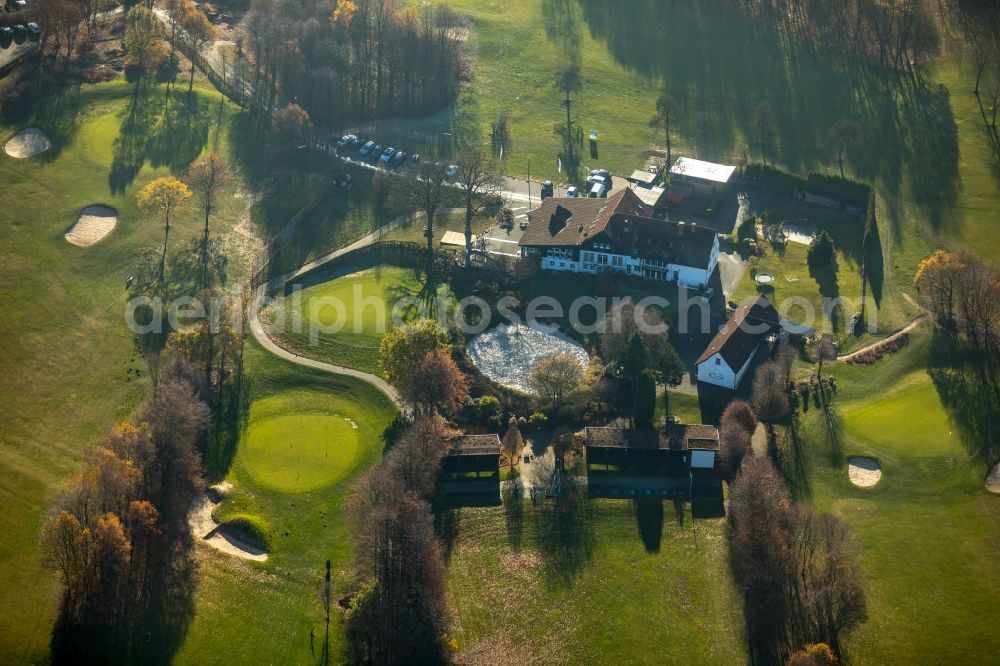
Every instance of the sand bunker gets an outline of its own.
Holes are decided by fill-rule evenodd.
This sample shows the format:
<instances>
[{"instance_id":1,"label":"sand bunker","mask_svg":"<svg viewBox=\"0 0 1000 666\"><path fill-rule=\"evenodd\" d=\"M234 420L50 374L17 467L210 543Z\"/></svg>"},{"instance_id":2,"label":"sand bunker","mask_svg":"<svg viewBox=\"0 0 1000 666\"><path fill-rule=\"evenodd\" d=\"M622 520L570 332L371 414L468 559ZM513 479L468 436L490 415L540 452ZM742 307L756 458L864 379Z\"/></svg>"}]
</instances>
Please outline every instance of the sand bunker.
<instances>
[{"instance_id":1,"label":"sand bunker","mask_svg":"<svg viewBox=\"0 0 1000 666\"><path fill-rule=\"evenodd\" d=\"M874 486L878 483L882 475L878 462L871 458L866 457L854 456L849 459L849 480L856 486L865 488Z\"/></svg>"},{"instance_id":2,"label":"sand bunker","mask_svg":"<svg viewBox=\"0 0 1000 666\"><path fill-rule=\"evenodd\" d=\"M194 500L189 512L189 524L194 535L198 539L204 540L210 546L222 552L233 556L255 561L265 561L269 558L266 551L246 543L226 532L225 527L217 524L212 516L212 511L231 488L230 484L224 482L210 488L206 494Z\"/></svg>"},{"instance_id":3,"label":"sand bunker","mask_svg":"<svg viewBox=\"0 0 1000 666\"><path fill-rule=\"evenodd\" d=\"M999 462L993 466L986 480L986 486L989 491L995 493L1000 494L1000 462Z\"/></svg>"},{"instance_id":4,"label":"sand bunker","mask_svg":"<svg viewBox=\"0 0 1000 666\"><path fill-rule=\"evenodd\" d=\"M84 209L77 221L65 234L65 238L70 243L82 247L93 245L112 232L117 223L117 213L113 208L96 205Z\"/></svg>"},{"instance_id":5,"label":"sand bunker","mask_svg":"<svg viewBox=\"0 0 1000 666\"><path fill-rule=\"evenodd\" d=\"M4 149L9 156L20 159L32 157L45 151L51 147L51 143L45 133L36 128L27 128L16 133L5 145Z\"/></svg>"}]
</instances>

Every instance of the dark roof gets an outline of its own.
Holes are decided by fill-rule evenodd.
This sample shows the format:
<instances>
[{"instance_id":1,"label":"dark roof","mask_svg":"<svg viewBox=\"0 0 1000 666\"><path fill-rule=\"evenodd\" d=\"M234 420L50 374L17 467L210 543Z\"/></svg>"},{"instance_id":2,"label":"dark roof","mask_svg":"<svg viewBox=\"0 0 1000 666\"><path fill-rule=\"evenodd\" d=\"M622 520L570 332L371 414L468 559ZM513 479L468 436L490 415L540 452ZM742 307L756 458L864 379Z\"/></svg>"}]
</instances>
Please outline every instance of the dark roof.
<instances>
[{"instance_id":1,"label":"dark roof","mask_svg":"<svg viewBox=\"0 0 1000 666\"><path fill-rule=\"evenodd\" d=\"M605 199L584 197L570 198L548 198L536 209L528 212L529 225L522 237L520 245L575 246L603 230L615 213L640 214L644 209L642 203L627 188Z\"/></svg>"},{"instance_id":2,"label":"dark roof","mask_svg":"<svg viewBox=\"0 0 1000 666\"><path fill-rule=\"evenodd\" d=\"M737 309L721 330L717 334L695 363L700 364L718 352L734 372L742 367L755 351L762 338L780 326L780 315L764 295L759 295L754 299L750 300Z\"/></svg>"},{"instance_id":3,"label":"dark roof","mask_svg":"<svg viewBox=\"0 0 1000 666\"><path fill-rule=\"evenodd\" d=\"M448 455L453 456L478 455L495 455L499 456L501 451L500 440L498 434L480 434L476 435L463 435L451 441L451 445Z\"/></svg>"},{"instance_id":4,"label":"dark roof","mask_svg":"<svg viewBox=\"0 0 1000 666\"><path fill-rule=\"evenodd\" d=\"M680 451L694 449L719 449L719 432L714 426L699 424L668 424L665 430L647 429L627 429L608 427L587 427L586 432L587 447L608 448L638 450L671 450Z\"/></svg>"},{"instance_id":5,"label":"dark roof","mask_svg":"<svg viewBox=\"0 0 1000 666\"><path fill-rule=\"evenodd\" d=\"M716 237L715 231L692 224L678 223L655 219L647 216L653 209L645 203L631 190L625 188L607 199L587 198L562 199L548 198L536 209L528 213L529 224L520 241L521 246L575 247L584 246L595 240L608 243L613 253L691 266L707 265Z\"/></svg>"}]
</instances>

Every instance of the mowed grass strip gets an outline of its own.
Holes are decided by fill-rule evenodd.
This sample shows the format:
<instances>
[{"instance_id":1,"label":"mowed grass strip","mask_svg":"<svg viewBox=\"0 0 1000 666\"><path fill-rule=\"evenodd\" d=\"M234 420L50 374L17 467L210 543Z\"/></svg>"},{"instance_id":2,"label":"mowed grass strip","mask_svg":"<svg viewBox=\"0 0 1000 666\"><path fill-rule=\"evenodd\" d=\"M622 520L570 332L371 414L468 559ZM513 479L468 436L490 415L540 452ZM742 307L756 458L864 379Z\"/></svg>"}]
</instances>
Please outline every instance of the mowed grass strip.
<instances>
[{"instance_id":1,"label":"mowed grass strip","mask_svg":"<svg viewBox=\"0 0 1000 666\"><path fill-rule=\"evenodd\" d=\"M274 336L282 346L302 356L373 373L379 373L378 352L381 339L393 326L422 317L448 317L451 293L447 285L433 285L410 269L388 266L381 266L304 289L298 294L280 298L264 316ZM301 324L296 332L296 316Z\"/></svg>"}]
</instances>

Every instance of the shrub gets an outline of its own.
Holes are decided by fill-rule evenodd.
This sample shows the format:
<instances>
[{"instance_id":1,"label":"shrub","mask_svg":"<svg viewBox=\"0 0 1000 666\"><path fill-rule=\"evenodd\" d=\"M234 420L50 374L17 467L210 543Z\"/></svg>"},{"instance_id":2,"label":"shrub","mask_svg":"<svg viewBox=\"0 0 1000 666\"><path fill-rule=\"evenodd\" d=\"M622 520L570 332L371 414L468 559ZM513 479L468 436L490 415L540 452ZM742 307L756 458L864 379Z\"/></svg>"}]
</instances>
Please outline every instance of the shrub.
<instances>
[{"instance_id":1,"label":"shrub","mask_svg":"<svg viewBox=\"0 0 1000 666\"><path fill-rule=\"evenodd\" d=\"M548 418L544 413L536 412L531 415L528 419L528 425L533 428L539 428L545 426L548 422Z\"/></svg>"}]
</instances>

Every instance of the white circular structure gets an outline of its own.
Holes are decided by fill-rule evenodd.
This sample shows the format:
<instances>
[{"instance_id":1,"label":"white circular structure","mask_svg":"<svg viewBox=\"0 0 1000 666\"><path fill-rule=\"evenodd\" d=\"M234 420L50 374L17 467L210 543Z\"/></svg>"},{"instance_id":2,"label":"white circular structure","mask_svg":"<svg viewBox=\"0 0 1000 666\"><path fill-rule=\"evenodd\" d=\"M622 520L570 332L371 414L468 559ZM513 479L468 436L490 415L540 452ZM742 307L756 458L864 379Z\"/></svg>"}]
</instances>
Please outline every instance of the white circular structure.
<instances>
[{"instance_id":1,"label":"white circular structure","mask_svg":"<svg viewBox=\"0 0 1000 666\"><path fill-rule=\"evenodd\" d=\"M474 337L467 346L468 355L481 372L496 384L530 393L529 380L532 370L540 358L561 354L573 354L579 361L583 369L589 365L589 356L581 345L557 331L549 331L538 325L511 324L499 326Z\"/></svg>"}]
</instances>

